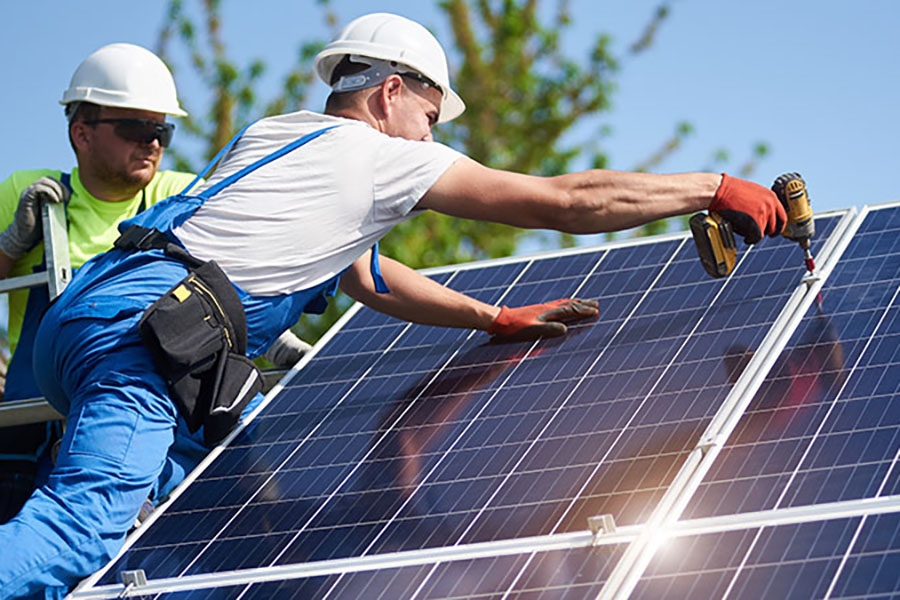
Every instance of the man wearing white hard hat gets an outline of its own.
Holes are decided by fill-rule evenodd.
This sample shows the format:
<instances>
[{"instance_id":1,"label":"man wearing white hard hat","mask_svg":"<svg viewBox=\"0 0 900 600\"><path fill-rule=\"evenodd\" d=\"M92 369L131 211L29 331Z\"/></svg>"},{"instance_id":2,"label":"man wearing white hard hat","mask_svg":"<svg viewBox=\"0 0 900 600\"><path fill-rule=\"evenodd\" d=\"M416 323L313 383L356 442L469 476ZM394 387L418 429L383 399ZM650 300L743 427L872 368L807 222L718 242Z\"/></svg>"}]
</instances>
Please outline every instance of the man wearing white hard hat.
<instances>
[{"instance_id":1,"label":"man wearing white hard hat","mask_svg":"<svg viewBox=\"0 0 900 600\"><path fill-rule=\"evenodd\" d=\"M109 250L119 234L117 227L122 222L167 197L184 191L195 179L194 174L158 170L163 153L172 140L175 125L166 122L167 115L181 117L188 115L178 103L175 83L166 65L153 53L142 47L124 42L103 46L81 61L59 103L65 107L70 142L78 164L70 173L50 168L14 172L0 186L0 278L29 274L44 267L40 209L40 202L66 202L70 263L76 270L94 255ZM0 436L0 524L13 517L34 489L45 481L50 465L51 446L59 436L60 424L54 422L5 428ZM11 292L8 329L12 359L8 367L3 401L41 397L32 369L33 343L38 321L49 300L46 287ZM170 464L157 492L163 498L204 455L203 448L185 440L177 455L181 464ZM278 367L290 368L310 346L286 330L265 354Z\"/></svg>"},{"instance_id":2,"label":"man wearing white hard hat","mask_svg":"<svg viewBox=\"0 0 900 600\"><path fill-rule=\"evenodd\" d=\"M392 227L427 209L454 216L579 233L619 230L664 217L710 208L734 217L736 229L751 242L780 233L786 216L774 194L763 186L717 174L650 175L595 170L545 178L490 169L431 139L432 126L458 116L465 106L451 86L444 51L425 27L396 15L377 13L355 19L317 56L316 71L332 89L324 115L306 111L264 118L243 130L224 150L217 171L195 192L165 200L123 224L114 249L86 264L43 318L38 332L36 366L45 396L70 419L50 484L34 493L16 519L0 527L0 545L19 543L23 551L0 563L0 578L13 594L64 591L116 553L133 518L156 479L179 414L195 425L202 424L213 443L231 433L258 377L246 363L304 312L320 312L337 287L377 310L416 323L484 330L497 341L512 342L566 334L566 324L597 315L597 301L568 299L515 308L489 305L451 290L386 257L378 258L377 243ZM193 355L181 338L198 334L200 320L214 324L230 341ZM177 368L183 363L222 365L210 386L201 373ZM108 441L128 439L128 447Z\"/></svg>"},{"instance_id":3,"label":"man wearing white hard hat","mask_svg":"<svg viewBox=\"0 0 900 600\"><path fill-rule=\"evenodd\" d=\"M108 250L118 235L117 224L166 197L181 191L194 179L192 174L158 170L164 150L171 141L175 125L166 122L167 116L187 116L178 103L174 81L166 65L152 52L134 44L116 43L102 47L87 57L77 68L60 102L65 108L69 138L78 164L70 171L43 169L16 171L0 184L0 277L26 275L44 268L40 202L66 202L70 261L75 270L95 254ZM58 422L5 428L0 433L0 523L15 515L35 487L43 481L49 468L49 447L58 436ZM33 342L38 320L49 300L46 286L10 292L8 333L12 355L3 396L4 401L41 397L32 370Z\"/></svg>"}]
</instances>

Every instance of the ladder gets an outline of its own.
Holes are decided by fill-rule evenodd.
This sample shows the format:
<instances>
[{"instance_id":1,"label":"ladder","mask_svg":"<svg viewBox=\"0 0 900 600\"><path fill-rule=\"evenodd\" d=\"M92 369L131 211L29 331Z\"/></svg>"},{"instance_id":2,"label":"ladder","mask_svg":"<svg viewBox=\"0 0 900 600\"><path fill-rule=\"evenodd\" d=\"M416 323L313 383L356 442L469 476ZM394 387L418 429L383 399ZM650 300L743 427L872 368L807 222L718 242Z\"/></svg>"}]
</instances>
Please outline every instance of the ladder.
<instances>
[{"instance_id":1,"label":"ladder","mask_svg":"<svg viewBox=\"0 0 900 600\"><path fill-rule=\"evenodd\" d=\"M47 285L50 299L57 297L64 289L71 279L72 273L69 257L65 207L63 203L46 203L42 203L42 220L46 271L0 280L0 293L5 293L15 290ZM41 397L15 401L0 402L0 427L59 420L64 418Z\"/></svg>"}]
</instances>

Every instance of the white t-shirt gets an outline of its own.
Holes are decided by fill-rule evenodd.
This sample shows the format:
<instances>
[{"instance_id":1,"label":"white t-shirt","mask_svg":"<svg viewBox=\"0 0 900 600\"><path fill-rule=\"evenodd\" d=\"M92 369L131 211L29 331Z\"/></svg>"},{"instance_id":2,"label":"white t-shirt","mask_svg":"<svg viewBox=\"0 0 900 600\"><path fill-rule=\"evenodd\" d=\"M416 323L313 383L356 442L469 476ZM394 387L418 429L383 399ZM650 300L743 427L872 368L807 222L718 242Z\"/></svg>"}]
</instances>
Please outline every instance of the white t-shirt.
<instances>
[{"instance_id":1,"label":"white t-shirt","mask_svg":"<svg viewBox=\"0 0 900 600\"><path fill-rule=\"evenodd\" d=\"M331 125L340 125L290 153L254 171L212 197L174 232L191 254L202 260L215 260L234 283L253 295L270 296L311 288L343 271L396 225L410 218L418 201L461 154L437 142L411 141L384 135L363 122L303 111L264 119L252 125L228 153L205 187L213 184L301 136Z\"/></svg>"}]
</instances>

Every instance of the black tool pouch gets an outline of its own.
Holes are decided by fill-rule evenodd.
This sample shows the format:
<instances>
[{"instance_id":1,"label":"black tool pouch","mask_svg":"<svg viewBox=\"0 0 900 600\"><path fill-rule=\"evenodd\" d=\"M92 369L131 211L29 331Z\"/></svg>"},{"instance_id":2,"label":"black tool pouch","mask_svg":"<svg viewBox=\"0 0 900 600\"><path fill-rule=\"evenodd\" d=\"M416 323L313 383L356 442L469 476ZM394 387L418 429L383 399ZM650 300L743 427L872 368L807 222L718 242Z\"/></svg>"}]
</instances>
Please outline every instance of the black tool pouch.
<instances>
[{"instance_id":1,"label":"black tool pouch","mask_svg":"<svg viewBox=\"0 0 900 600\"><path fill-rule=\"evenodd\" d=\"M262 388L262 378L255 364L245 357L247 338L246 321L240 299L225 275L213 260L192 269L188 275L146 310L139 324L140 335L153 357L156 367L166 380L170 394L192 432L204 426L204 443L210 447L221 441L234 429L244 408Z\"/></svg>"}]
</instances>

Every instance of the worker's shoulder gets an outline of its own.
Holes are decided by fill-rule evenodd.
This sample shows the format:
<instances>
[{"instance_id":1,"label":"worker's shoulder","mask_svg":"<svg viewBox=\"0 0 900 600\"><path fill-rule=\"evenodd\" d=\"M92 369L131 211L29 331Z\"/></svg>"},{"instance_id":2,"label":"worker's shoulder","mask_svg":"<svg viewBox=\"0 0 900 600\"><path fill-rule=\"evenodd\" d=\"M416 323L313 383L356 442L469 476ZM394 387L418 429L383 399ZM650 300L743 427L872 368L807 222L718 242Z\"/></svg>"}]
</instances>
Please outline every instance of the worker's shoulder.
<instances>
[{"instance_id":1,"label":"worker's shoulder","mask_svg":"<svg viewBox=\"0 0 900 600\"><path fill-rule=\"evenodd\" d=\"M176 171L158 171L145 189L147 198L152 204L167 197L184 192L189 185L196 179L196 174Z\"/></svg>"},{"instance_id":2,"label":"worker's shoulder","mask_svg":"<svg viewBox=\"0 0 900 600\"><path fill-rule=\"evenodd\" d=\"M45 169L28 169L15 171L8 176L2 183L12 185L23 189L38 179L45 176L51 177L56 179L60 178L62 171L57 169Z\"/></svg>"},{"instance_id":3,"label":"worker's shoulder","mask_svg":"<svg viewBox=\"0 0 900 600\"><path fill-rule=\"evenodd\" d=\"M19 196L23 190L40 178L46 176L58 179L60 178L62 171L54 169L29 169L25 170L19 170L12 173L0 183L0 201L6 201L7 197L17 204Z\"/></svg>"},{"instance_id":4,"label":"worker's shoulder","mask_svg":"<svg viewBox=\"0 0 900 600\"><path fill-rule=\"evenodd\" d=\"M269 116L259 120L251 125L248 132L251 137L266 139L271 143L279 143L326 130L328 134L323 141L328 139L341 141L388 138L389 136L372 127L369 123L357 119L313 112L305 110Z\"/></svg>"}]
</instances>

